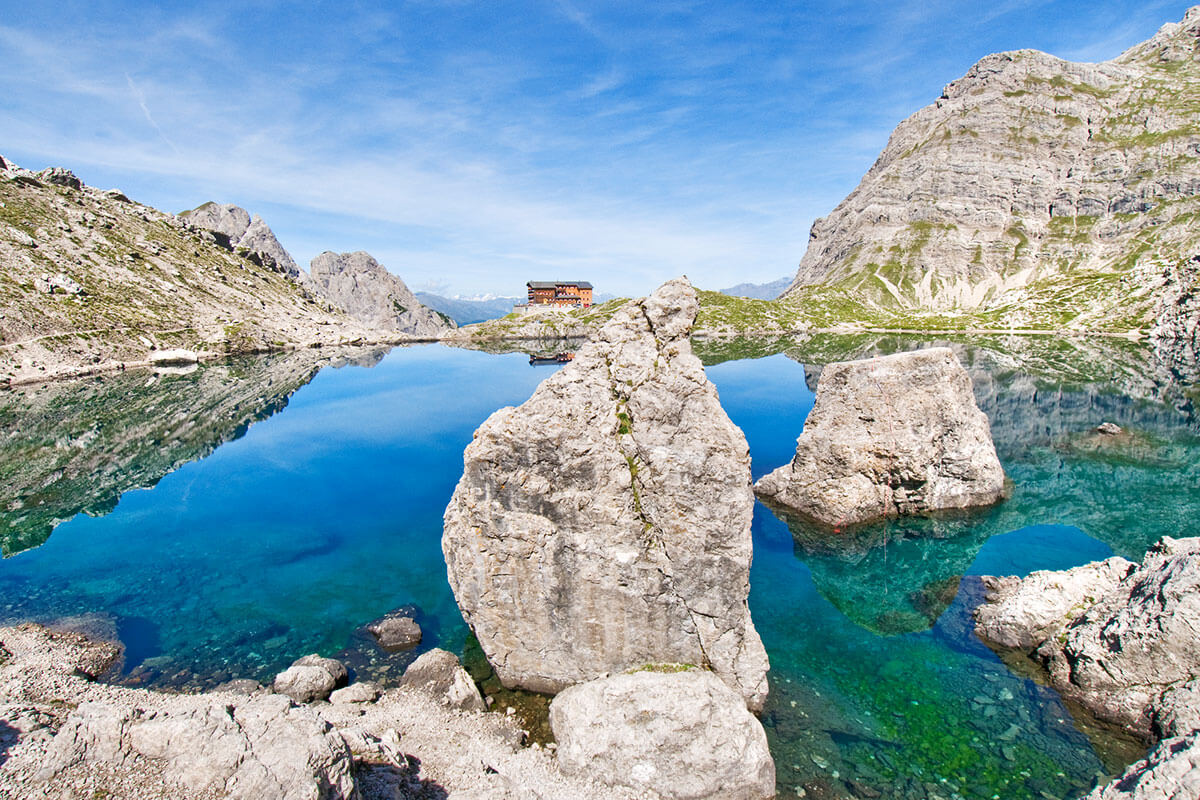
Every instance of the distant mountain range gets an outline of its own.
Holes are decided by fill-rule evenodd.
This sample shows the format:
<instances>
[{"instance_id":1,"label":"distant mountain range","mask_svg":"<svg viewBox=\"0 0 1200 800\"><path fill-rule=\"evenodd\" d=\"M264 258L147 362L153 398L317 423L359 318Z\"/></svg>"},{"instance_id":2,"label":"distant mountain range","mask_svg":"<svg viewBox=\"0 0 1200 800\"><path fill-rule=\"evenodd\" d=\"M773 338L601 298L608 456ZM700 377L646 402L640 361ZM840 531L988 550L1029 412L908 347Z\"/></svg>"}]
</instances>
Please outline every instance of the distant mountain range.
<instances>
[{"instance_id":1,"label":"distant mountain range","mask_svg":"<svg viewBox=\"0 0 1200 800\"><path fill-rule=\"evenodd\" d=\"M770 282L761 284L743 283L724 289L719 292L726 295L766 300L775 300L792 282L792 278L785 276Z\"/></svg>"},{"instance_id":2,"label":"distant mountain range","mask_svg":"<svg viewBox=\"0 0 1200 800\"><path fill-rule=\"evenodd\" d=\"M499 318L511 313L515 304L525 301L526 297L499 297L475 300L450 298L426 292L418 291L414 295L423 305L442 313L454 320L460 326Z\"/></svg>"}]
</instances>

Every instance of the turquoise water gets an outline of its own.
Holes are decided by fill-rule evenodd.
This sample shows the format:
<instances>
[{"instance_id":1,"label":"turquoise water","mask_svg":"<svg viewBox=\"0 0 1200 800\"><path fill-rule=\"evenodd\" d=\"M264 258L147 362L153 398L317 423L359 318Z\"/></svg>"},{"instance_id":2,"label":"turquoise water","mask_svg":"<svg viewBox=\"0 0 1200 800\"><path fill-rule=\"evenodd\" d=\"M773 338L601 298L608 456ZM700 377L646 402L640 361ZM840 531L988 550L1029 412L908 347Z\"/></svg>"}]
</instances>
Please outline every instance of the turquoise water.
<instances>
[{"instance_id":1,"label":"turquoise water","mask_svg":"<svg viewBox=\"0 0 1200 800\"><path fill-rule=\"evenodd\" d=\"M462 451L478 424L499 406L521 403L555 367L530 368L524 354L499 355L431 346L403 349L319 373L293 359L260 360L178 376L115 376L82 389L58 387L7 394L0 401L0 470L8 496L0 497L0 616L6 621L81 616L90 626L114 630L126 644L125 682L195 689L238 676L266 680L301 654L315 651L345 658L359 674L388 680L416 654L382 654L360 627L395 607L414 606L428 646L463 652L468 634L447 585L440 547L441 513L462 470ZM963 518L886 523L837 541L756 507L750 608L772 660L772 694L763 716L777 765L780 795L846 796L1002 798L1076 797L1131 756L1064 708L1055 695L1013 672L970 635L968 614L980 591L971 576L1063 568L1117 553L1136 559L1160 535L1185 535L1200 509L1197 436L1190 400L1163 382L1102 379L1015 365L1009 354L969 347L960 354L970 368L1015 494L1002 507ZM707 366L729 416L747 433L756 477L789 460L812 402L816 375L811 356L788 351ZM1101 421L1114 421L1131 431L1116 444L1089 433ZM104 475L94 495L87 493L88 474ZM197 432L195 410L203 408L210 424Z\"/></svg>"}]
</instances>

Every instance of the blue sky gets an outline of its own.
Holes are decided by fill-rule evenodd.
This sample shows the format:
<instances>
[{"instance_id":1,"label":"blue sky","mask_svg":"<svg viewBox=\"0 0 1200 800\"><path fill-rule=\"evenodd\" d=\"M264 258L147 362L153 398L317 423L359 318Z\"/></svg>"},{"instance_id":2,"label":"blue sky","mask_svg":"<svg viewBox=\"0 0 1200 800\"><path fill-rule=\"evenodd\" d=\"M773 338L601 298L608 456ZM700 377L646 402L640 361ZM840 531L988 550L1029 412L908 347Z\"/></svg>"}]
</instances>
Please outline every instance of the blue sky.
<instances>
[{"instance_id":1,"label":"blue sky","mask_svg":"<svg viewBox=\"0 0 1200 800\"><path fill-rule=\"evenodd\" d=\"M996 0L989 2L645 2L411 0L407 2L68 2L0 2L0 153L27 168L66 165L92 186L118 187L140 202L175 212L211 200L236 203L263 217L303 268L321 250L368 250L413 287L451 294L520 294L527 279L586 278L603 293L639 294L680 273L707 289L792 275L806 245L809 227L852 190L903 118L935 99L944 86L989 52L1030 47L1073 60L1102 61L1151 36L1162 23L1182 19L1187 3L1152 0Z\"/></svg>"}]
</instances>

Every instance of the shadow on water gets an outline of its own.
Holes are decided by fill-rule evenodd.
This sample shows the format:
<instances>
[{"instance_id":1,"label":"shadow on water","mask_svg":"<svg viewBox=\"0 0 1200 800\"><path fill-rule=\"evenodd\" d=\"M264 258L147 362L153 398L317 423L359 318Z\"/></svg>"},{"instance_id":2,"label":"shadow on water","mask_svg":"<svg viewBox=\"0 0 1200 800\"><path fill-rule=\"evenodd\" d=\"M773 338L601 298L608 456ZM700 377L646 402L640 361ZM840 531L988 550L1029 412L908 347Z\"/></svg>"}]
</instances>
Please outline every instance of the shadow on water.
<instances>
[{"instance_id":1,"label":"shadow on water","mask_svg":"<svg viewBox=\"0 0 1200 800\"><path fill-rule=\"evenodd\" d=\"M20 732L6 721L0 720L0 767L8 760L8 750L18 742Z\"/></svg>"}]
</instances>

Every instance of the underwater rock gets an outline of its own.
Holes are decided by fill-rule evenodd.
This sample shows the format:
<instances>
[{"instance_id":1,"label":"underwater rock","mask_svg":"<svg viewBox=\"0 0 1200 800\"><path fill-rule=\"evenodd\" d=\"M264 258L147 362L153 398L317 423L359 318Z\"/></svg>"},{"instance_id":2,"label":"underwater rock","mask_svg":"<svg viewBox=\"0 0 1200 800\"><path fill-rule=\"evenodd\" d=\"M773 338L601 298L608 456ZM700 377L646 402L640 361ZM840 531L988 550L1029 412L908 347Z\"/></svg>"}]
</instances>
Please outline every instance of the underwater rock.
<instances>
[{"instance_id":1,"label":"underwater rock","mask_svg":"<svg viewBox=\"0 0 1200 800\"><path fill-rule=\"evenodd\" d=\"M750 526L753 507L748 449L744 435L727 417L688 340L699 306L696 291L682 278L664 284L648 298L625 304L565 368L545 380L523 406L498 410L478 428L464 455L464 473L445 512L443 546L450 583L462 613L504 686L553 693L580 682L647 663L695 663L710 668L758 710L767 695L767 657L747 608L752 548Z\"/></svg>"},{"instance_id":2,"label":"underwater rock","mask_svg":"<svg viewBox=\"0 0 1200 800\"><path fill-rule=\"evenodd\" d=\"M486 711L486 705L477 687L454 654L441 649L434 649L422 655L406 669L401 680L401 685L421 689L453 707L470 711Z\"/></svg>"},{"instance_id":3,"label":"underwater rock","mask_svg":"<svg viewBox=\"0 0 1200 800\"><path fill-rule=\"evenodd\" d=\"M309 703L314 701L327 699L335 688L346 685L348 678L347 670L339 661L312 654L298 659L287 669L275 677L273 685L273 692L286 695L298 703Z\"/></svg>"},{"instance_id":4,"label":"underwater rock","mask_svg":"<svg viewBox=\"0 0 1200 800\"><path fill-rule=\"evenodd\" d=\"M1002 585L996 608L981 607L976 616L981 620L980 636L986 639L989 632L1002 631L1004 642L1030 642L1036 648L1031 655L1045 666L1053 686L1103 720L1117 724L1144 738L1152 738L1151 720L1155 717L1154 705L1166 688L1200 677L1200 641L1195 634L1195 620L1200 618L1200 538L1177 539L1163 538L1136 567L1112 558L1102 566L1057 573L1060 584L1071 585L1080 575L1079 590L1053 590L1054 573L1036 573L1017 585ZM1116 583L1094 598L1093 591L1102 591L1115 575ZM1020 630L1017 624L1023 620L1026 630ZM1047 594L1053 601L1045 606ZM1057 623L1049 618L1058 613Z\"/></svg>"},{"instance_id":5,"label":"underwater rock","mask_svg":"<svg viewBox=\"0 0 1200 800\"><path fill-rule=\"evenodd\" d=\"M583 773L609 784L653 792L661 798L756 800L775 796L775 771L762 724L746 709L739 695L709 671L692 668L681 672L640 671L587 682L566 689L551 702L550 721L557 743L560 768L567 774Z\"/></svg>"},{"instance_id":6,"label":"underwater rock","mask_svg":"<svg viewBox=\"0 0 1200 800\"><path fill-rule=\"evenodd\" d=\"M391 651L410 648L420 643L422 636L421 628L412 617L402 614L389 614L365 626L380 646L386 650Z\"/></svg>"},{"instance_id":7,"label":"underwater rock","mask_svg":"<svg viewBox=\"0 0 1200 800\"><path fill-rule=\"evenodd\" d=\"M988 420L975 403L970 378L949 348L931 348L858 361L829 364L823 369L813 406L798 440L796 454L790 463L759 479L754 489L760 497L830 526L847 526L882 518L995 504L1005 496L1004 476L991 438Z\"/></svg>"}]
</instances>

